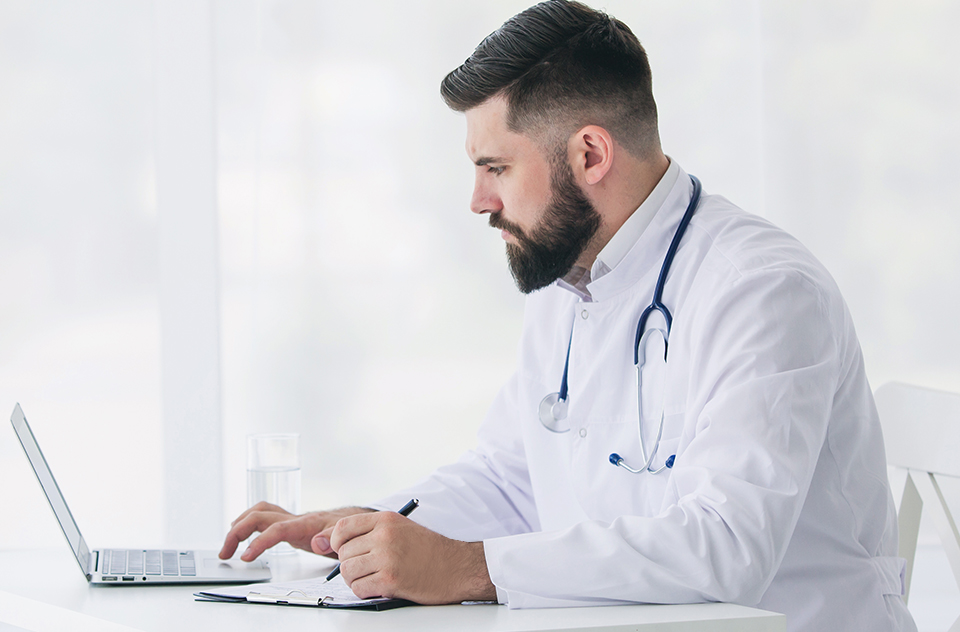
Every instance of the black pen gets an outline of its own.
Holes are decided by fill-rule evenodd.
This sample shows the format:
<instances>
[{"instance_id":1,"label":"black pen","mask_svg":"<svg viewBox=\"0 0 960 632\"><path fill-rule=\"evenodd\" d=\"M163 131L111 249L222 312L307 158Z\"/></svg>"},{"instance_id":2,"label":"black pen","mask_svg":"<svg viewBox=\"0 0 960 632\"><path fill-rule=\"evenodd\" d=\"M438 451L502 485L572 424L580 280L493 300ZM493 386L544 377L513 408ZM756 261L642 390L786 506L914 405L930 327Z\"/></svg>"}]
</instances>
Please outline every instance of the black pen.
<instances>
[{"instance_id":1,"label":"black pen","mask_svg":"<svg viewBox=\"0 0 960 632\"><path fill-rule=\"evenodd\" d=\"M412 499L402 507L397 513L405 517L409 516L419 505L419 499ZM336 567L328 575L325 580L326 583L340 574L340 564L338 563Z\"/></svg>"}]
</instances>

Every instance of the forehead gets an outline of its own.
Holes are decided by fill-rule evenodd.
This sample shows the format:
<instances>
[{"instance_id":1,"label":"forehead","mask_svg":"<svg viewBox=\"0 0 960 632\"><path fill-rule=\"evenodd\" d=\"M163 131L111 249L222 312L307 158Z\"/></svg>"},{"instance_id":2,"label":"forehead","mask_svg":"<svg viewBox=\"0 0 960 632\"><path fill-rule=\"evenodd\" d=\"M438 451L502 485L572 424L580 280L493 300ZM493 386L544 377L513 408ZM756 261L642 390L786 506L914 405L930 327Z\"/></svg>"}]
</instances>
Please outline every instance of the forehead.
<instances>
[{"instance_id":1,"label":"forehead","mask_svg":"<svg viewBox=\"0 0 960 632\"><path fill-rule=\"evenodd\" d=\"M504 99L495 97L472 109L465 113L467 125L466 152L472 162L488 161L492 158L513 160L533 154L540 155L534 142L528 136L511 131L507 125L507 105Z\"/></svg>"}]
</instances>

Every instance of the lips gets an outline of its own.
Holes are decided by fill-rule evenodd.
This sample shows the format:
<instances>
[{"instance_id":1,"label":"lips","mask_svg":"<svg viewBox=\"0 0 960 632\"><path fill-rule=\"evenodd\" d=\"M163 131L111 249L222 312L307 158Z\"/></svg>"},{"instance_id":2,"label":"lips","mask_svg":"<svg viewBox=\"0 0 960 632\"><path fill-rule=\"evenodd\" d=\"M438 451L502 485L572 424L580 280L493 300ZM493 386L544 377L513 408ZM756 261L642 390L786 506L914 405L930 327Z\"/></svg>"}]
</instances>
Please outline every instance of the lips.
<instances>
[{"instance_id":1,"label":"lips","mask_svg":"<svg viewBox=\"0 0 960 632\"><path fill-rule=\"evenodd\" d=\"M502 238L506 241L517 241L523 233L519 227L504 219L500 213L490 214L488 221L489 225L493 228L500 229Z\"/></svg>"}]
</instances>

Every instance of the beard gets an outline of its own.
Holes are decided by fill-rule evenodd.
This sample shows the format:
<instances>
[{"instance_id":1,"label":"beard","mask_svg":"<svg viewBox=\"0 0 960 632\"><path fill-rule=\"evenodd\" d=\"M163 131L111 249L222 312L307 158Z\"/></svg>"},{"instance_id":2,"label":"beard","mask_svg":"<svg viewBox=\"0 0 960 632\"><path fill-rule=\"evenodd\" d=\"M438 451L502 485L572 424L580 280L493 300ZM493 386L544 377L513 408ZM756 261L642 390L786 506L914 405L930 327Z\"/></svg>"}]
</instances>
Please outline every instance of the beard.
<instances>
[{"instance_id":1,"label":"beard","mask_svg":"<svg viewBox=\"0 0 960 632\"><path fill-rule=\"evenodd\" d=\"M568 273L579 258L597 231L601 223L600 216L575 180L564 150L551 160L551 200L545 208L537 225L527 234L518 226L504 219L499 211L489 216L489 226L507 230L516 238L517 244L507 243L506 250L510 270L518 288L522 293L527 294L547 286Z\"/></svg>"}]
</instances>

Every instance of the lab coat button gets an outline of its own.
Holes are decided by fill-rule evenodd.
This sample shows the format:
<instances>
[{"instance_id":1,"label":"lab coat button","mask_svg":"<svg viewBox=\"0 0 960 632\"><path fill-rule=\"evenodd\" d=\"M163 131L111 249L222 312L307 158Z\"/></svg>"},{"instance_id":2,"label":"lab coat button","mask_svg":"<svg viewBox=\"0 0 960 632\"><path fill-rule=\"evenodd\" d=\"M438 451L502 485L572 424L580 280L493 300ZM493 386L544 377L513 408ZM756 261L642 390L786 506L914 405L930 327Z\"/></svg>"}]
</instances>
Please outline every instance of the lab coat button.
<instances>
[{"instance_id":1,"label":"lab coat button","mask_svg":"<svg viewBox=\"0 0 960 632\"><path fill-rule=\"evenodd\" d=\"M579 432L580 437L586 437L587 433L587 432L586 428L581 428Z\"/></svg>"},{"instance_id":2,"label":"lab coat button","mask_svg":"<svg viewBox=\"0 0 960 632\"><path fill-rule=\"evenodd\" d=\"M589 314L587 310L583 310L581 313L582 318L585 320L588 318Z\"/></svg>"}]
</instances>

